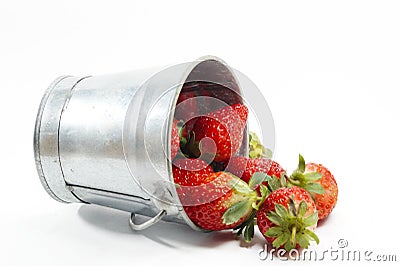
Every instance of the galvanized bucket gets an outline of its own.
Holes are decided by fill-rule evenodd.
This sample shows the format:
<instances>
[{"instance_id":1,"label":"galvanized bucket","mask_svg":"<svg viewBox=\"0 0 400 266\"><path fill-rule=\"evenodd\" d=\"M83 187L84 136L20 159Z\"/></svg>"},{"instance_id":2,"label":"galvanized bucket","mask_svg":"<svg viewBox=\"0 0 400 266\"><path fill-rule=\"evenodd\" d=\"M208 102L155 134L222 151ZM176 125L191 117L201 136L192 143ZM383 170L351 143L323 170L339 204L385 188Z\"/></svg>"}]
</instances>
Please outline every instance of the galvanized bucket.
<instances>
[{"instance_id":1,"label":"galvanized bucket","mask_svg":"<svg viewBox=\"0 0 400 266\"><path fill-rule=\"evenodd\" d=\"M68 203L87 203L96 204L126 211L131 213L130 226L135 230L142 230L162 219L187 224L195 230L201 230L185 214L174 186L170 157L170 142L171 129L178 96L186 90L197 90L197 95L208 94L220 101L231 104L241 101L242 90L231 68L218 58L208 56L192 62L166 67L149 69L110 75L78 77L64 75L53 82L43 97L37 117L34 138L35 159L40 180L48 194L58 201ZM214 87L202 91L201 86L183 86L187 84L198 84L199 81L220 84L219 88L227 91L210 94ZM135 224L134 214L149 216L149 220L142 224ZM247 138L244 138L240 155L247 155ZM205 108L204 113L210 111Z\"/></svg>"}]
</instances>

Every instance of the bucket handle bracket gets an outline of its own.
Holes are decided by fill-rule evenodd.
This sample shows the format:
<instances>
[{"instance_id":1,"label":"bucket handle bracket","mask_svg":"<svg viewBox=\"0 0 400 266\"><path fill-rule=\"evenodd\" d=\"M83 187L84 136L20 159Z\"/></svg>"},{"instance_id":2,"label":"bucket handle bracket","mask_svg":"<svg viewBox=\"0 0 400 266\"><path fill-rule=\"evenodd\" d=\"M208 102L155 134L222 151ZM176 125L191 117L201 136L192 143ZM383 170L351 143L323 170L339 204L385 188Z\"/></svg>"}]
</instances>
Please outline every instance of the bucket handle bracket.
<instances>
[{"instance_id":1,"label":"bucket handle bracket","mask_svg":"<svg viewBox=\"0 0 400 266\"><path fill-rule=\"evenodd\" d=\"M132 212L129 220L129 225L132 230L136 231L140 231L145 229L155 224L161 220L167 213L166 210L161 210L157 215L144 222L140 224L136 224L135 221L135 214L133 213Z\"/></svg>"}]
</instances>

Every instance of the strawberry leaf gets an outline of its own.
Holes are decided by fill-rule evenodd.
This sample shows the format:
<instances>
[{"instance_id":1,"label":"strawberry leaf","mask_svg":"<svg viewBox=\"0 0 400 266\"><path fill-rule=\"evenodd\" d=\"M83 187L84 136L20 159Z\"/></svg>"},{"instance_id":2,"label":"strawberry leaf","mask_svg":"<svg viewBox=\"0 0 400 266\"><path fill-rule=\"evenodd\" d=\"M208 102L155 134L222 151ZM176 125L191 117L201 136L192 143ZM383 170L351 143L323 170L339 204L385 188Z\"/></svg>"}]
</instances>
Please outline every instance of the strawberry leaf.
<instances>
[{"instance_id":1,"label":"strawberry leaf","mask_svg":"<svg viewBox=\"0 0 400 266\"><path fill-rule=\"evenodd\" d=\"M244 239L247 243L251 242L252 238L253 240L254 234L254 219L252 219L252 221L250 223L246 225L244 233Z\"/></svg>"},{"instance_id":2,"label":"strawberry leaf","mask_svg":"<svg viewBox=\"0 0 400 266\"><path fill-rule=\"evenodd\" d=\"M270 193L268 189L265 185L261 184L259 188L260 188L260 189L261 196L264 200L269 194Z\"/></svg>"},{"instance_id":3,"label":"strawberry leaf","mask_svg":"<svg viewBox=\"0 0 400 266\"><path fill-rule=\"evenodd\" d=\"M256 211L254 208L248 218L243 221L244 222L240 224L233 228L234 231L237 230L236 236L240 236L245 229L245 236L244 234L245 241L249 243L252 239L254 236L254 227L255 223ZM246 227L253 227L252 229Z\"/></svg>"},{"instance_id":4,"label":"strawberry leaf","mask_svg":"<svg viewBox=\"0 0 400 266\"><path fill-rule=\"evenodd\" d=\"M318 220L318 212L314 212L313 214L305 218L303 222L305 227L307 227L312 226L316 224Z\"/></svg>"},{"instance_id":5,"label":"strawberry leaf","mask_svg":"<svg viewBox=\"0 0 400 266\"><path fill-rule=\"evenodd\" d=\"M253 202L252 207L257 211L264 202L267 197L270 193L268 189L265 185L261 184L259 187L261 195L261 199L257 202L259 203Z\"/></svg>"},{"instance_id":6,"label":"strawberry leaf","mask_svg":"<svg viewBox=\"0 0 400 266\"><path fill-rule=\"evenodd\" d=\"M279 226L283 223L283 221L275 212L271 212L267 214L267 218L273 223Z\"/></svg>"},{"instance_id":7,"label":"strawberry leaf","mask_svg":"<svg viewBox=\"0 0 400 266\"><path fill-rule=\"evenodd\" d=\"M299 156L299 160L297 172L298 170L300 173L304 173L305 171L305 162L304 158L300 153Z\"/></svg>"},{"instance_id":8,"label":"strawberry leaf","mask_svg":"<svg viewBox=\"0 0 400 266\"><path fill-rule=\"evenodd\" d=\"M282 246L284 244L291 241L289 241L290 239L290 234L287 232L283 232L282 234L278 235L278 237L274 240L272 244L274 246L272 247L278 248Z\"/></svg>"},{"instance_id":9,"label":"strawberry leaf","mask_svg":"<svg viewBox=\"0 0 400 266\"><path fill-rule=\"evenodd\" d=\"M305 248L307 248L309 245L309 241L308 237L304 234L302 234L298 236L297 241L300 246L300 247Z\"/></svg>"},{"instance_id":10,"label":"strawberry leaf","mask_svg":"<svg viewBox=\"0 0 400 266\"><path fill-rule=\"evenodd\" d=\"M249 184L250 188L254 189L263 182L268 181L270 181L272 178L268 175L266 173L260 172L255 172L251 177L249 181Z\"/></svg>"},{"instance_id":11,"label":"strawberry leaf","mask_svg":"<svg viewBox=\"0 0 400 266\"><path fill-rule=\"evenodd\" d=\"M284 246L284 249L288 251L289 251L295 248L295 244L294 246L293 243L291 241L287 241Z\"/></svg>"},{"instance_id":12,"label":"strawberry leaf","mask_svg":"<svg viewBox=\"0 0 400 266\"><path fill-rule=\"evenodd\" d=\"M276 227L270 227L266 233L264 234L269 237L274 237L282 233L282 228L278 226L274 226Z\"/></svg>"},{"instance_id":13,"label":"strawberry leaf","mask_svg":"<svg viewBox=\"0 0 400 266\"><path fill-rule=\"evenodd\" d=\"M236 203L226 210L222 217L223 221L224 224L229 225L235 223L240 220L240 219L246 215L251 211L252 207L252 202L247 200L243 200L241 201Z\"/></svg>"},{"instance_id":14,"label":"strawberry leaf","mask_svg":"<svg viewBox=\"0 0 400 266\"><path fill-rule=\"evenodd\" d=\"M320 194L324 194L325 192L325 190L321 184L317 183L309 183L307 184L302 187L310 193Z\"/></svg>"},{"instance_id":15,"label":"strawberry leaf","mask_svg":"<svg viewBox=\"0 0 400 266\"><path fill-rule=\"evenodd\" d=\"M318 244L319 244L319 239L317 235L312 231L308 229L306 231L305 229L305 234L308 236Z\"/></svg>"},{"instance_id":16,"label":"strawberry leaf","mask_svg":"<svg viewBox=\"0 0 400 266\"><path fill-rule=\"evenodd\" d=\"M249 135L249 158L271 158L272 156L272 151L269 149L264 147L255 132L250 132Z\"/></svg>"},{"instance_id":17,"label":"strawberry leaf","mask_svg":"<svg viewBox=\"0 0 400 266\"><path fill-rule=\"evenodd\" d=\"M310 173L305 173L303 176L305 182L311 182L316 181L321 179L323 175L321 173L317 172L308 172Z\"/></svg>"},{"instance_id":18,"label":"strawberry leaf","mask_svg":"<svg viewBox=\"0 0 400 266\"><path fill-rule=\"evenodd\" d=\"M305 214L307 210L307 204L303 199L299 205L298 212L297 216L300 218L302 218Z\"/></svg>"},{"instance_id":19,"label":"strawberry leaf","mask_svg":"<svg viewBox=\"0 0 400 266\"><path fill-rule=\"evenodd\" d=\"M311 197L315 200L315 194L324 194L325 192L323 186L317 181L320 180L323 176L324 175L318 172L312 172L304 173L305 171L305 162L303 157L299 154L299 163L298 168L294 171L290 177L286 177L288 184L289 187L296 186L300 187L308 191Z\"/></svg>"},{"instance_id":20,"label":"strawberry leaf","mask_svg":"<svg viewBox=\"0 0 400 266\"><path fill-rule=\"evenodd\" d=\"M286 217L288 216L288 212L286 208L283 205L279 204L275 204L275 210L278 216L282 217Z\"/></svg>"},{"instance_id":21,"label":"strawberry leaf","mask_svg":"<svg viewBox=\"0 0 400 266\"><path fill-rule=\"evenodd\" d=\"M283 183L285 178L279 178L275 176L273 176L272 175L271 180L268 181L268 184L271 191L272 192L282 187L284 187Z\"/></svg>"},{"instance_id":22,"label":"strawberry leaf","mask_svg":"<svg viewBox=\"0 0 400 266\"><path fill-rule=\"evenodd\" d=\"M229 181L229 185L237 192L243 194L249 194L255 191L249 187L249 185L240 179L236 177L237 178L233 178Z\"/></svg>"}]
</instances>

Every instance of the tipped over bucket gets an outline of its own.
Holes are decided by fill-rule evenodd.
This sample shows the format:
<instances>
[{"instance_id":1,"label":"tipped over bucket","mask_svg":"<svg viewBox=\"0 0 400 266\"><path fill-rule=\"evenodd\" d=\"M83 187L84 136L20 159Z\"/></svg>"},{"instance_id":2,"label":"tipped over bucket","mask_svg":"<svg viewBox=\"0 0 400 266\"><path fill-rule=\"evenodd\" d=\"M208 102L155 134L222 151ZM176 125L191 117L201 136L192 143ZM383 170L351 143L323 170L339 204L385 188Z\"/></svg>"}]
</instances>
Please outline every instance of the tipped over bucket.
<instances>
[{"instance_id":1,"label":"tipped over bucket","mask_svg":"<svg viewBox=\"0 0 400 266\"><path fill-rule=\"evenodd\" d=\"M244 102L244 84L252 97L257 97L259 92L254 90L254 85L239 72L233 70L221 60L215 57L207 56L195 61L167 67L160 67L110 75L78 77L70 76L62 76L53 82L43 96L36 121L34 140L35 160L41 182L46 191L56 200L67 203L86 203L100 205L131 212L130 226L136 230L144 229L162 219L168 221L188 224L192 229L201 230L186 215L177 193L172 172L171 147L171 136L172 126L176 117L185 122L197 115L202 115L227 105ZM244 137L237 155L248 156L248 135L246 126ZM142 224L135 224L134 214L148 216L149 220ZM196 113L192 113L187 108L192 98L196 99L198 108ZM186 103L177 104L179 96L189 99ZM253 108L269 108L261 103ZM273 137L273 127L268 134Z\"/></svg>"}]
</instances>

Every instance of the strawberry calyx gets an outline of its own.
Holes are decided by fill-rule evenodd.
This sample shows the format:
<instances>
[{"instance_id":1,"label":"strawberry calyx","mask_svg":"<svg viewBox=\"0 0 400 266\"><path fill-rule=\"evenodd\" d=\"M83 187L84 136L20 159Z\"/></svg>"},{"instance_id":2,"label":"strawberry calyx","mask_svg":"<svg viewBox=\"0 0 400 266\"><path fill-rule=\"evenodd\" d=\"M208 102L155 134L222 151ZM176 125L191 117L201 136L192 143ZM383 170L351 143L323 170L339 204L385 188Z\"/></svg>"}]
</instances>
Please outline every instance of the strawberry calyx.
<instances>
[{"instance_id":1,"label":"strawberry calyx","mask_svg":"<svg viewBox=\"0 0 400 266\"><path fill-rule=\"evenodd\" d=\"M253 202L252 207L253 208L251 213L248 219L247 219L233 229L233 232L237 230L236 235L238 237L243 234L244 239L247 243L251 242L254 236L254 229L256 222L256 217L257 211L270 193L269 192L265 185L260 184L261 197L257 198L258 202Z\"/></svg>"},{"instance_id":2,"label":"strawberry calyx","mask_svg":"<svg viewBox=\"0 0 400 266\"><path fill-rule=\"evenodd\" d=\"M184 122L183 120L179 120L177 124L178 133L180 140L180 144L181 146L185 146L187 144L188 140L185 135L184 133L185 131L185 127Z\"/></svg>"},{"instance_id":3,"label":"strawberry calyx","mask_svg":"<svg viewBox=\"0 0 400 266\"><path fill-rule=\"evenodd\" d=\"M242 180L238 178L234 178L229 181L229 185L233 190L233 195L230 201L231 206L225 211L222 217L223 223L227 225L233 224L237 222L242 218L246 217L248 221L248 218L252 212L253 208L253 204L257 201L257 192L249 187L247 183Z\"/></svg>"},{"instance_id":4,"label":"strawberry calyx","mask_svg":"<svg viewBox=\"0 0 400 266\"><path fill-rule=\"evenodd\" d=\"M322 174L317 172L309 172L305 173L305 162L304 158L300 153L299 156L299 161L297 169L293 172L291 176L286 176L286 178L288 182L288 187L295 186L301 187L308 191L313 198L315 194L324 194L325 190L321 184L316 181L320 180L322 178Z\"/></svg>"},{"instance_id":5,"label":"strawberry calyx","mask_svg":"<svg viewBox=\"0 0 400 266\"><path fill-rule=\"evenodd\" d=\"M248 219L247 219L233 229L235 232L237 229L236 236L239 237L243 233L244 240L248 243L251 242L254 236L254 227L256 223L256 215L258 210L264 202L265 200L272 191L266 186L263 183L271 181L272 179L277 177L272 177L266 174L261 172L256 172L258 173L253 174L249 182L249 188L254 190L258 188L260 192L261 196L256 198L258 199L252 203L252 211Z\"/></svg>"},{"instance_id":6,"label":"strawberry calyx","mask_svg":"<svg viewBox=\"0 0 400 266\"><path fill-rule=\"evenodd\" d=\"M308 216L305 216L307 209L307 204L303 199L300 203L297 209L292 197L287 208L280 204L275 204L275 211L272 211L267 214L268 218L275 226L269 228L265 235L276 239L272 242L273 247L278 248L283 247L287 252L300 246L302 248L308 248L312 240L319 244L319 238L311 229L318 222L318 212L316 211L312 214Z\"/></svg>"},{"instance_id":7,"label":"strawberry calyx","mask_svg":"<svg viewBox=\"0 0 400 266\"><path fill-rule=\"evenodd\" d=\"M271 150L264 147L259 139L258 135L254 132L250 132L249 135L249 158L266 158L270 159L272 156L272 152Z\"/></svg>"},{"instance_id":8,"label":"strawberry calyx","mask_svg":"<svg viewBox=\"0 0 400 266\"><path fill-rule=\"evenodd\" d=\"M236 231L237 229L236 236L238 237L243 234L243 235L245 242L250 243L252 240L254 236L254 229L256 222L256 215L257 213L255 209L253 209L251 214L248 219L234 228L233 227L233 231Z\"/></svg>"},{"instance_id":9,"label":"strawberry calyx","mask_svg":"<svg viewBox=\"0 0 400 266\"><path fill-rule=\"evenodd\" d=\"M248 184L251 189L258 190L261 196L257 198L257 201L252 203L253 210L251 214L248 219L244 221L233 229L234 231L237 230L236 235L239 236L243 234L244 239L246 242L250 242L254 236L254 227L257 222L256 217L257 212L262 205L266 199L272 192L281 188L291 186L287 182L288 177L283 173L282 173L281 177L274 176L269 176L268 174L261 172L255 172L251 177ZM302 210L299 217L298 211L292 211L292 216L300 219L304 215ZM291 204L289 205L292 210L296 210L292 198L291 200ZM303 246L299 245L302 247L305 246L303 237L301 240ZM295 236L298 229L294 229L293 233ZM297 221L298 224L301 228L301 222ZM305 231L300 228L300 232ZM301 208L304 208L304 203ZM309 231L315 235L311 230ZM317 218L318 220L318 213Z\"/></svg>"},{"instance_id":10,"label":"strawberry calyx","mask_svg":"<svg viewBox=\"0 0 400 266\"><path fill-rule=\"evenodd\" d=\"M283 187L287 187L287 183L286 180L285 175L286 174L282 173L280 178L274 175L271 176L263 172L255 172L251 177L249 181L249 186L254 189L256 190L260 190L261 196L262 194L261 188L262 190L261 183L267 190L268 195L274 191L278 189Z\"/></svg>"}]
</instances>

